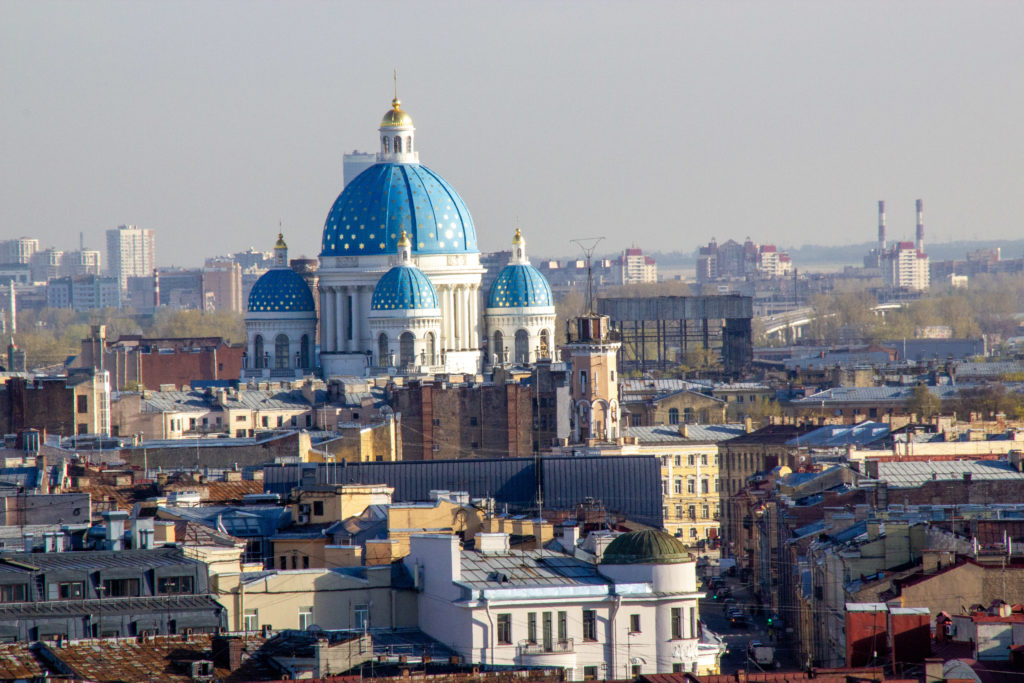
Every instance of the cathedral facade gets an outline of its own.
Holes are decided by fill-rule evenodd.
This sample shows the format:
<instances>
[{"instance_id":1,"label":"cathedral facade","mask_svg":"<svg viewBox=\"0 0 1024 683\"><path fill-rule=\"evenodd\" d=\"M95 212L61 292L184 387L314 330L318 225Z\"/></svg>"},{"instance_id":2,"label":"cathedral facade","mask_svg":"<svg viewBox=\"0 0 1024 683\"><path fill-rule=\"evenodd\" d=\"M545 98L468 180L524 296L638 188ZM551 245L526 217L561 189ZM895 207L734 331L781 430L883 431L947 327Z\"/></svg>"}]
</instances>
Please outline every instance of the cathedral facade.
<instances>
[{"instance_id":1,"label":"cathedral facade","mask_svg":"<svg viewBox=\"0 0 1024 683\"><path fill-rule=\"evenodd\" d=\"M396 96L378 127L379 147L375 163L346 185L331 207L323 228L318 276L319 318L319 367L323 375L477 373L495 363L525 364L553 356L555 312L551 288L540 272L528 263L522 234L517 228L512 243L512 258L487 293L480 290L483 273L475 225L465 202L444 178L420 162L413 121ZM246 323L249 339L245 377L301 375L312 365L312 350L307 350L312 292L289 279L295 295L279 301L271 294L288 276L273 269L263 276L252 289L263 294L250 300ZM288 320L298 338L292 341L287 330L269 329ZM268 348L268 338L275 339L273 351Z\"/></svg>"}]
</instances>

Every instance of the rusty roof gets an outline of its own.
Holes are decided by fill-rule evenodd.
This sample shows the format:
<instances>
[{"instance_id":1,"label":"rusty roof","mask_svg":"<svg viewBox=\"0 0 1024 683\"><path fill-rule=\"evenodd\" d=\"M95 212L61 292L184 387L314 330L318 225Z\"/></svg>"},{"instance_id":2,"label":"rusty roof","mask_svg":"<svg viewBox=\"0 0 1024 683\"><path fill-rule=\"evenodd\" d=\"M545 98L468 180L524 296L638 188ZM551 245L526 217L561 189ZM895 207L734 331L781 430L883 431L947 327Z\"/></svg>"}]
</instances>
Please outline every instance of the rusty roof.
<instances>
[{"instance_id":1,"label":"rusty roof","mask_svg":"<svg viewBox=\"0 0 1024 683\"><path fill-rule=\"evenodd\" d=\"M213 659L212 636L206 633L187 637L180 635L156 636L144 641L140 638L118 638L72 641L61 647L48 648L49 653L74 672L75 677L98 682L148 683L152 681L191 683L190 662ZM234 672L220 666L215 666L214 679L223 681L266 680L269 673L251 656L263 645L264 638L247 634L243 651L251 657L243 656L243 665Z\"/></svg>"},{"instance_id":2,"label":"rusty roof","mask_svg":"<svg viewBox=\"0 0 1024 683\"><path fill-rule=\"evenodd\" d=\"M45 676L48 671L37 659L31 649L30 643L6 643L0 645L0 679L4 680L21 679L32 679Z\"/></svg>"}]
</instances>

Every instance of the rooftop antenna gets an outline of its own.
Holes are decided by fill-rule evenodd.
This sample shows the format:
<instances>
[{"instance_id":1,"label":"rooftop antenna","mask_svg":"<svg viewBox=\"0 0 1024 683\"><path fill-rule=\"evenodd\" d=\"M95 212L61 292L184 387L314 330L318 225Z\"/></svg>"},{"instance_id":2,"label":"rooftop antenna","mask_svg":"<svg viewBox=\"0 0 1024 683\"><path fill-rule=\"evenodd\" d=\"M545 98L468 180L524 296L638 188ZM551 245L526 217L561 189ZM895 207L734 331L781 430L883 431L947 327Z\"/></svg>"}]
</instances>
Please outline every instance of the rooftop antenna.
<instances>
[{"instance_id":1,"label":"rooftop antenna","mask_svg":"<svg viewBox=\"0 0 1024 683\"><path fill-rule=\"evenodd\" d=\"M594 315L593 302L592 261L592 256L598 244L606 238L602 237L591 237L581 238L570 240L582 250L586 259L587 275L586 314Z\"/></svg>"},{"instance_id":2,"label":"rooftop antenna","mask_svg":"<svg viewBox=\"0 0 1024 683\"><path fill-rule=\"evenodd\" d=\"M394 91L394 99L398 100L397 91L397 68L393 69Z\"/></svg>"}]
</instances>

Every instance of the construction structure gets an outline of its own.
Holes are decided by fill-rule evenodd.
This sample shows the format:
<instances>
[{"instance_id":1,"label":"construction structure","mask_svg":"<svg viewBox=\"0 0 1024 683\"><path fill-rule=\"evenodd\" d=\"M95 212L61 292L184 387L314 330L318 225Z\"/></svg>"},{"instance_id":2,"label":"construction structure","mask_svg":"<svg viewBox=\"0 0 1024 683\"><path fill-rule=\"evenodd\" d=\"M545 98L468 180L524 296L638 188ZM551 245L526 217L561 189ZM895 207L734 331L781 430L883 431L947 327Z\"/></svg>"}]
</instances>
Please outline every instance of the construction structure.
<instances>
[{"instance_id":1,"label":"construction structure","mask_svg":"<svg viewBox=\"0 0 1024 683\"><path fill-rule=\"evenodd\" d=\"M722 374L729 376L740 376L750 365L752 354L751 320L753 313L752 297L737 295L715 296L674 296L597 299L597 313L609 316L620 337L618 368L623 372L638 370L642 373L654 370L664 370L677 366L693 350L719 350Z\"/></svg>"}]
</instances>

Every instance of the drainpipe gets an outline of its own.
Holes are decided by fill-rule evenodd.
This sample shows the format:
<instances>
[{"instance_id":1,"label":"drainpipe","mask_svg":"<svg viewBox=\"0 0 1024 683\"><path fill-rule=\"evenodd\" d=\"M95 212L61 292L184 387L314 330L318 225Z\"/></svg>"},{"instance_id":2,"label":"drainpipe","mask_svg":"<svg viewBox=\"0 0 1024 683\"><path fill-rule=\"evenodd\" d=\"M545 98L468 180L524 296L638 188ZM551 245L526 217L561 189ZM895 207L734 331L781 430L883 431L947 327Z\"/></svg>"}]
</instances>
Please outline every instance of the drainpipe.
<instances>
[{"instance_id":1,"label":"drainpipe","mask_svg":"<svg viewBox=\"0 0 1024 683\"><path fill-rule=\"evenodd\" d=\"M490 610L489 603L486 597L482 597L481 602L483 603L489 624L488 641L488 647L490 651L490 665L494 667L494 641L496 637L496 634L493 621Z\"/></svg>"}]
</instances>

